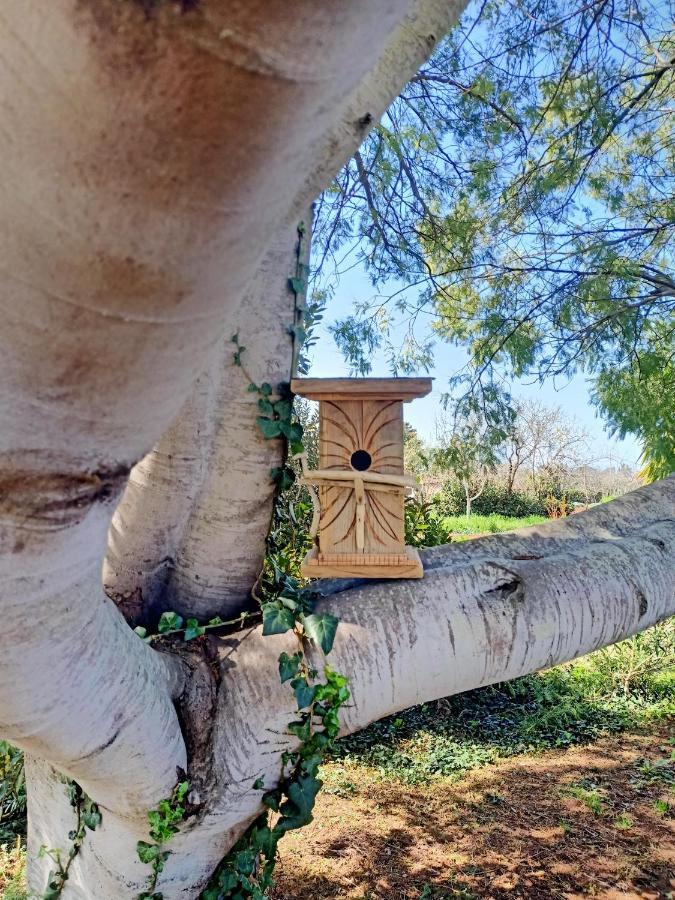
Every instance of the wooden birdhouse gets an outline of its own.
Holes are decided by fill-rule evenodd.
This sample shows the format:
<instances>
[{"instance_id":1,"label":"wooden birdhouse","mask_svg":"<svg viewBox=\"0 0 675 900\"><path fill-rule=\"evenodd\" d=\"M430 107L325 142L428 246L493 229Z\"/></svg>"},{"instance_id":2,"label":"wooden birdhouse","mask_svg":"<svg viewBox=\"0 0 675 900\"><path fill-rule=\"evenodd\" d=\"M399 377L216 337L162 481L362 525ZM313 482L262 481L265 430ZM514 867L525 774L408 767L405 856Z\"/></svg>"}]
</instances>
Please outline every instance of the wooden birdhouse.
<instances>
[{"instance_id":1,"label":"wooden birdhouse","mask_svg":"<svg viewBox=\"0 0 675 900\"><path fill-rule=\"evenodd\" d=\"M294 393L320 402L319 470L308 471L304 460L302 483L308 487L315 503L315 514L312 529L315 545L304 560L301 571L307 577L420 578L424 572L417 550L404 544L404 502L406 491L417 482L403 471L403 402L428 394L432 386L431 378L344 378L328 379L306 378L293 380L291 386Z\"/></svg>"}]
</instances>

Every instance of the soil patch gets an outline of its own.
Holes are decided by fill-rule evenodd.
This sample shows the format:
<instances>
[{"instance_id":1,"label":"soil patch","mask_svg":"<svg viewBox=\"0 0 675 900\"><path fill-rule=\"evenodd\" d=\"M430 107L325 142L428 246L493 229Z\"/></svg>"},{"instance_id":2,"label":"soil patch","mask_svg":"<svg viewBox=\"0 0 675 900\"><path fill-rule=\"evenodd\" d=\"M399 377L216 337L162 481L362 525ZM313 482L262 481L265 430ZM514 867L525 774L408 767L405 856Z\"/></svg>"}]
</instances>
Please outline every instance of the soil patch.
<instances>
[{"instance_id":1,"label":"soil patch","mask_svg":"<svg viewBox=\"0 0 675 900\"><path fill-rule=\"evenodd\" d=\"M645 729L604 738L587 747L515 757L464 774L460 780L440 779L425 785L406 785L379 777L375 771L353 763L332 763L324 769L325 788L318 797L314 823L298 833L291 833L281 844L273 900L317 900L330 898L424 900L454 898L564 900L590 897L614 900L675 900L675 720L666 720Z\"/></svg>"}]
</instances>

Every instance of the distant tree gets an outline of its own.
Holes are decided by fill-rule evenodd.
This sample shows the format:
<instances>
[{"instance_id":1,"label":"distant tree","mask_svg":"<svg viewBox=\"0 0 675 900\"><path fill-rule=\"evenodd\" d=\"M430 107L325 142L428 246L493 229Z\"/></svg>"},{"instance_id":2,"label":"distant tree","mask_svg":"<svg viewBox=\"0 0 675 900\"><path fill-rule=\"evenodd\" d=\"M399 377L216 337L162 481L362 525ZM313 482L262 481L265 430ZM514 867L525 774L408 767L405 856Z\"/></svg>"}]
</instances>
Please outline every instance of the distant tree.
<instances>
[{"instance_id":1,"label":"distant tree","mask_svg":"<svg viewBox=\"0 0 675 900\"><path fill-rule=\"evenodd\" d=\"M672 353L653 349L633 358L625 366L601 372L596 383L597 402L604 408L613 431L621 436L631 433L639 436L643 443L644 477L649 481L659 480L675 470L675 367Z\"/></svg>"},{"instance_id":2,"label":"distant tree","mask_svg":"<svg viewBox=\"0 0 675 900\"><path fill-rule=\"evenodd\" d=\"M436 469L451 473L461 485L465 498L465 513L467 517L471 515L472 502L483 494L490 473L495 471L499 458L499 450L506 433L495 423L485 419L474 406L461 407L460 415L456 416L451 426L442 418L437 421L437 438L441 445L430 452L431 463Z\"/></svg>"},{"instance_id":3,"label":"distant tree","mask_svg":"<svg viewBox=\"0 0 675 900\"><path fill-rule=\"evenodd\" d=\"M608 389L618 368L628 391L649 366L650 355L670 359L674 350L672 320L675 298L672 250L675 221L675 39L672 32L674 0L637 0L621 5L601 0L515 0L509 3L474 2L428 63L418 72L322 198L317 211L317 261L330 274L361 259L382 295L376 303L337 323L333 333L355 369L368 370L374 346L385 347L396 371L428 364L433 354L429 330L417 324L430 322L432 333L467 347L471 364L461 376L463 389L478 393L497 375L535 374L541 378L583 370L596 380L598 406L618 430L641 436L659 474L672 470L675 462L659 440L668 394L656 393L648 404L622 415L623 392ZM391 327L401 317L410 323L404 340L397 341ZM648 374L639 393L650 390Z\"/></svg>"},{"instance_id":4,"label":"distant tree","mask_svg":"<svg viewBox=\"0 0 675 900\"><path fill-rule=\"evenodd\" d=\"M406 471L418 476L428 468L429 462L428 455L424 443L415 429L407 423L404 423L404 467Z\"/></svg>"},{"instance_id":5,"label":"distant tree","mask_svg":"<svg viewBox=\"0 0 675 900\"><path fill-rule=\"evenodd\" d=\"M516 402L514 420L502 447L502 454L506 464L506 485L508 493L512 491L519 471L526 465L529 471L532 487L536 492L541 481L558 482L564 473L589 461L589 455L586 432L563 414L559 407L548 407L536 401L529 400Z\"/></svg>"}]
</instances>

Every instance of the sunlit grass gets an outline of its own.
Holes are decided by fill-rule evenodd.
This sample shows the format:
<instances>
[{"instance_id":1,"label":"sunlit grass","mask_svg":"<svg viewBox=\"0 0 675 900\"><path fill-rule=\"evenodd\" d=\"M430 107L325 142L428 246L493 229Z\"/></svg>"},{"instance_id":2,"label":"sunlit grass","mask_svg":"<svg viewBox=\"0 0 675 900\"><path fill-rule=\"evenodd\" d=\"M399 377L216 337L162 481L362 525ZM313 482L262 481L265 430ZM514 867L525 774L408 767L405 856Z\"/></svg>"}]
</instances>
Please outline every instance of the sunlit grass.
<instances>
[{"instance_id":1,"label":"sunlit grass","mask_svg":"<svg viewBox=\"0 0 675 900\"><path fill-rule=\"evenodd\" d=\"M545 517L534 515L516 518L498 514L484 515L473 515L467 516L463 515L453 516L445 516L440 519L440 523L449 535L460 534L476 534L505 532L531 525L540 524L548 521Z\"/></svg>"},{"instance_id":2,"label":"sunlit grass","mask_svg":"<svg viewBox=\"0 0 675 900\"><path fill-rule=\"evenodd\" d=\"M4 900L26 900L27 896L25 885L25 850L18 839L12 847L5 844L0 845L0 897Z\"/></svg>"}]
</instances>

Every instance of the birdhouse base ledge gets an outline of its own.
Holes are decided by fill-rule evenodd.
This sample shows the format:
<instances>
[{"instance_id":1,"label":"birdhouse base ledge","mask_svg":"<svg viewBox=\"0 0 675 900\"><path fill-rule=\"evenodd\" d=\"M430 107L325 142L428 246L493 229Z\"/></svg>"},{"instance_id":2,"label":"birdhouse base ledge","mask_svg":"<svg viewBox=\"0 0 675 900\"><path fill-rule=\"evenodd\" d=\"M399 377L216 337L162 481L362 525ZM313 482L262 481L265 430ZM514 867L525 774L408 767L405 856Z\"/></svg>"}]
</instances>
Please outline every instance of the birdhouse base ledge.
<instances>
[{"instance_id":1,"label":"birdhouse base ledge","mask_svg":"<svg viewBox=\"0 0 675 900\"><path fill-rule=\"evenodd\" d=\"M314 547L306 556L301 567L301 574L308 578L360 578L383 579L418 579L423 577L423 566L417 549L406 545L404 554L383 554L353 553L333 554L321 553Z\"/></svg>"}]
</instances>

